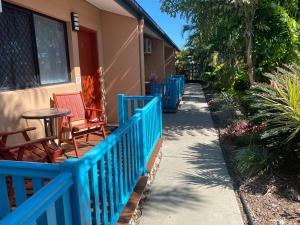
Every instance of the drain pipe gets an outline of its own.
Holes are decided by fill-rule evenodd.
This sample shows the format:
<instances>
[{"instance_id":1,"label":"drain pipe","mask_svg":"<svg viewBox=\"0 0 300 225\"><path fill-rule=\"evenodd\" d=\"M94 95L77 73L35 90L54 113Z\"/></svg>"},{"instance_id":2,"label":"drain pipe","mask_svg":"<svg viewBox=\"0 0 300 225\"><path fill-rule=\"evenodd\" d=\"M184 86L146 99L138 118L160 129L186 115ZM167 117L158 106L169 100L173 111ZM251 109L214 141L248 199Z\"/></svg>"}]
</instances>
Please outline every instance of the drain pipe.
<instances>
[{"instance_id":1,"label":"drain pipe","mask_svg":"<svg viewBox=\"0 0 300 225\"><path fill-rule=\"evenodd\" d=\"M144 20L143 18L138 21L138 26L139 42L140 60L140 75L141 91L141 95L145 95L145 68L144 51Z\"/></svg>"}]
</instances>

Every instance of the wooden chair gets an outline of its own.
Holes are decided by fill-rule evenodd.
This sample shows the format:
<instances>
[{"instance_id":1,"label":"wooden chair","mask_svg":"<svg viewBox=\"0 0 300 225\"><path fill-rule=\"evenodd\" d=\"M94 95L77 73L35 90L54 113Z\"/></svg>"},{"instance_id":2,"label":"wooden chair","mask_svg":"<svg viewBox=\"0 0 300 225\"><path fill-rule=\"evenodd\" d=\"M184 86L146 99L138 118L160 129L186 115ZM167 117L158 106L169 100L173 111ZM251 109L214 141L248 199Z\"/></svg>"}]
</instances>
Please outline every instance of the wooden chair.
<instances>
[{"instance_id":1,"label":"wooden chair","mask_svg":"<svg viewBox=\"0 0 300 225\"><path fill-rule=\"evenodd\" d=\"M82 92L75 92L77 93L57 94L53 94L55 106L58 108L65 108L71 110L71 115L65 117L62 121L60 130L59 135L59 144L63 143L62 142L62 134L66 132L70 132L73 144L75 148L75 152L77 157L79 156L79 149L76 140L77 139L86 135L86 142L90 141L89 140L89 134L102 135L105 139L107 135L106 136L105 123L106 125L104 111L97 109L87 108L84 102Z\"/></svg>"},{"instance_id":2,"label":"wooden chair","mask_svg":"<svg viewBox=\"0 0 300 225\"><path fill-rule=\"evenodd\" d=\"M61 156L62 152L60 148L56 146L52 146L48 143L54 140L56 137L49 137L33 140L30 139L28 132L37 129L34 127L24 129L20 130L11 132L0 132L0 159L5 160L28 161L47 162L52 163L56 163L56 158ZM24 137L24 142L19 144L11 145L7 145L7 141L8 137L12 135L17 135L15 134L20 134Z\"/></svg>"}]
</instances>

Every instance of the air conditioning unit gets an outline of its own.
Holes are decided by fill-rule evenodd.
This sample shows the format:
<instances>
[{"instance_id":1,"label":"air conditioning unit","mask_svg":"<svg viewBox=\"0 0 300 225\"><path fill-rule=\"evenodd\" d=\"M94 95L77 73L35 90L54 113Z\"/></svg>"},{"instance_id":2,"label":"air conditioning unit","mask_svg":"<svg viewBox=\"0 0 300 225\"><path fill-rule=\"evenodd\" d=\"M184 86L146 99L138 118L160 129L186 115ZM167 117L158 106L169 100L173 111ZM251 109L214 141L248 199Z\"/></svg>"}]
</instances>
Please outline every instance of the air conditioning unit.
<instances>
[{"instance_id":1,"label":"air conditioning unit","mask_svg":"<svg viewBox=\"0 0 300 225\"><path fill-rule=\"evenodd\" d=\"M145 38L144 41L144 53L147 54L151 54L152 52L152 40L149 38Z\"/></svg>"}]
</instances>

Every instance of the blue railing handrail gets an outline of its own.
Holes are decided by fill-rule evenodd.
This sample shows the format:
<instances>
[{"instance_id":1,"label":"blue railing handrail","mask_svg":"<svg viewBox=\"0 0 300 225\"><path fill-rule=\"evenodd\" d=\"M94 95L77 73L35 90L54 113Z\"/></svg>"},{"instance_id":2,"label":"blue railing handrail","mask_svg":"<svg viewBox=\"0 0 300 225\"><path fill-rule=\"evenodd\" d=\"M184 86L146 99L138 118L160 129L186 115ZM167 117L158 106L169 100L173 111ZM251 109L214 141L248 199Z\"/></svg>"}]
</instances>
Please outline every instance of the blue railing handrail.
<instances>
[{"instance_id":1,"label":"blue railing handrail","mask_svg":"<svg viewBox=\"0 0 300 225\"><path fill-rule=\"evenodd\" d=\"M66 193L73 184L72 175L69 173L62 173L56 177L49 183L37 192L29 199L21 205L15 209L14 213L10 214L1 221L0 220L0 225L21 225L30 224L37 219L52 205L60 198ZM72 225L70 211L68 218L70 223L67 224ZM66 195L65 197L65 201L70 201ZM50 218L47 219L50 221ZM68 210L67 208L64 210Z\"/></svg>"},{"instance_id":2,"label":"blue railing handrail","mask_svg":"<svg viewBox=\"0 0 300 225\"><path fill-rule=\"evenodd\" d=\"M124 99L129 100L134 100L138 99L143 100L152 100L153 98L153 96L127 96L122 94L120 94L124 96Z\"/></svg>"},{"instance_id":3,"label":"blue railing handrail","mask_svg":"<svg viewBox=\"0 0 300 225\"><path fill-rule=\"evenodd\" d=\"M102 141L88 152L82 157L78 159L75 159L76 160L84 161L88 161L92 163L93 164L106 154L108 150L107 150L109 145L110 146L115 145L118 140L119 140L121 135L129 129L135 122L136 120L140 121L141 117L138 113L137 115L135 115L129 120L124 124L119 127L109 135L106 139ZM101 152L99 152L99 149L101 149ZM69 161L74 159L68 159Z\"/></svg>"},{"instance_id":4,"label":"blue railing handrail","mask_svg":"<svg viewBox=\"0 0 300 225\"><path fill-rule=\"evenodd\" d=\"M171 110L175 110L178 105L180 99L184 92L185 81L185 77L182 75L173 75L166 77L162 83L151 83L150 87L151 95L160 95L162 99L162 108L166 111Z\"/></svg>"},{"instance_id":5,"label":"blue railing handrail","mask_svg":"<svg viewBox=\"0 0 300 225\"><path fill-rule=\"evenodd\" d=\"M124 115L127 109L126 120L110 135L81 158L77 159L69 159L60 164L50 164L4 161L0 161L0 217L5 221L14 217L17 224L47 224L51 221L65 220L58 224L89 225L93 223L107 225L114 225L118 220L133 191L140 176L146 172L147 163L156 143L161 136L162 132L161 102L159 97L122 96L122 105L119 109L119 114L122 110ZM7 187L7 181L11 183L16 201L16 210L11 212L11 200L7 198L10 191ZM72 184L56 185L58 180L67 174L71 177ZM27 217L22 214L21 209L30 203L34 214ZM25 183L32 182L33 190L33 196L28 199ZM56 195L52 199L41 197L53 189L57 191ZM69 199L66 203L62 200L55 200L60 194L64 194L60 197ZM68 209L65 214L55 208ZM133 113L128 115L129 108ZM11 181L6 177L11 175ZM35 203L39 200L40 204Z\"/></svg>"},{"instance_id":6,"label":"blue railing handrail","mask_svg":"<svg viewBox=\"0 0 300 225\"><path fill-rule=\"evenodd\" d=\"M0 175L7 175L26 176L44 178L51 178L56 177L60 170L59 169L59 165L55 164L37 163L27 162L23 162L4 160L0 160Z\"/></svg>"}]
</instances>

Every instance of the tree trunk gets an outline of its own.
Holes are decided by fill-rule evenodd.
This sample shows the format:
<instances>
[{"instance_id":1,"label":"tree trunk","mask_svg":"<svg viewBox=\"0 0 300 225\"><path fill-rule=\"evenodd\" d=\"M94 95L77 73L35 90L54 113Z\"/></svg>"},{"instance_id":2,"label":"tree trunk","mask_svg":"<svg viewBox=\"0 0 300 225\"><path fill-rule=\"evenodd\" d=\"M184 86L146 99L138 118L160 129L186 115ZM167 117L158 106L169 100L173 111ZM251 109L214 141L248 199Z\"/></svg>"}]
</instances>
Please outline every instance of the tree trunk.
<instances>
[{"instance_id":1,"label":"tree trunk","mask_svg":"<svg viewBox=\"0 0 300 225\"><path fill-rule=\"evenodd\" d=\"M253 59L253 23L256 10L257 6L257 2L256 0L252 0L252 1L244 6L245 14L246 29L245 33L246 45L246 50L247 68L247 72L251 86L255 84L254 68Z\"/></svg>"},{"instance_id":2,"label":"tree trunk","mask_svg":"<svg viewBox=\"0 0 300 225\"><path fill-rule=\"evenodd\" d=\"M252 85L255 83L254 73L253 56L253 52L252 29L250 25L247 29L246 34L246 49L247 67L247 72L251 86Z\"/></svg>"}]
</instances>

